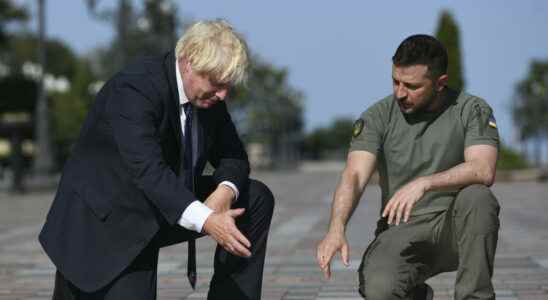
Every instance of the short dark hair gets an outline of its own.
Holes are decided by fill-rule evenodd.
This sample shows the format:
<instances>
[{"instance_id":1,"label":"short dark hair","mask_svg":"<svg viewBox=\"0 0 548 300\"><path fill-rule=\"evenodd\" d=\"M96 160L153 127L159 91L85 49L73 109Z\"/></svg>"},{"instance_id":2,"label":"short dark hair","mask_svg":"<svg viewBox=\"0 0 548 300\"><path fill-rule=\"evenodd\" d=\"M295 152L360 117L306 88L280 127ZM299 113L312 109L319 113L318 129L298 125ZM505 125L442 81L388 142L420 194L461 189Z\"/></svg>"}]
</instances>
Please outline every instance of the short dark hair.
<instances>
[{"instance_id":1,"label":"short dark hair","mask_svg":"<svg viewBox=\"0 0 548 300\"><path fill-rule=\"evenodd\" d=\"M396 66L401 66L405 67L419 64L428 66L428 73L431 78L436 78L447 73L448 59L447 51L444 45L438 40L430 35L422 34L418 34L407 37L398 47L392 59L393 64Z\"/></svg>"}]
</instances>

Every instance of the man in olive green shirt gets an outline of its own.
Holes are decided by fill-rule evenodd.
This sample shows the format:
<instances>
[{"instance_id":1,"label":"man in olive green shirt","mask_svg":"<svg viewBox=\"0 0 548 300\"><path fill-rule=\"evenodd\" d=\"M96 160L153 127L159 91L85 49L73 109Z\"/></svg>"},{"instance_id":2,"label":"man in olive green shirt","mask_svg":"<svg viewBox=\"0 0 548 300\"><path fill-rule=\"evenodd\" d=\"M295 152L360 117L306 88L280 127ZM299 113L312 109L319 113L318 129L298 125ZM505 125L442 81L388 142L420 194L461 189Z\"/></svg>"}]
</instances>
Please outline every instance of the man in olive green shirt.
<instances>
[{"instance_id":1,"label":"man in olive green shirt","mask_svg":"<svg viewBox=\"0 0 548 300\"><path fill-rule=\"evenodd\" d=\"M432 299L432 290L423 281L439 273L457 270L455 299L496 299L491 281L499 224L499 205L489 188L494 181L499 139L496 122L488 104L480 98L447 88L447 53L443 45L432 36L414 34L401 43L393 57L393 94L379 101L367 109L355 123L347 162L334 196L330 226L327 234L318 247L317 260L326 277L330 277L330 262L335 253L340 251L344 263L348 264L349 247L345 235L345 228L374 170L379 171L382 194L381 216L373 241L364 253L359 270L359 291L364 298L373 300L392 299Z\"/></svg>"}]
</instances>

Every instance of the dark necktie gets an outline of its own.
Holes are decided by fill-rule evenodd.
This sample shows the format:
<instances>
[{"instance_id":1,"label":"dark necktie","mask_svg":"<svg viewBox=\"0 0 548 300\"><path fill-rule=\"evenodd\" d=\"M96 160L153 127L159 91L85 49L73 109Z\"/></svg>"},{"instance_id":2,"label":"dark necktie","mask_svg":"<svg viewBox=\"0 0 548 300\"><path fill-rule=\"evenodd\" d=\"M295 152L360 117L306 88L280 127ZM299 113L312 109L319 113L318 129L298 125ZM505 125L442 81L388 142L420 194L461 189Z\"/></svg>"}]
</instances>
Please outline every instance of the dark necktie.
<instances>
[{"instance_id":1,"label":"dark necktie","mask_svg":"<svg viewBox=\"0 0 548 300\"><path fill-rule=\"evenodd\" d=\"M185 126L184 141L184 148L185 184L188 189L194 192L193 181L193 157L192 134L193 113L192 104L188 102L183 105L186 118L184 126ZM193 289L195 288L197 278L196 269L196 252L195 239L190 239L188 242L188 250L187 273L188 280Z\"/></svg>"},{"instance_id":2,"label":"dark necktie","mask_svg":"<svg viewBox=\"0 0 548 300\"><path fill-rule=\"evenodd\" d=\"M193 191L193 155L192 134L193 112L192 105L189 101L183 105L186 118L184 126L185 126L184 141L184 153L185 181L185 185L189 190Z\"/></svg>"}]
</instances>

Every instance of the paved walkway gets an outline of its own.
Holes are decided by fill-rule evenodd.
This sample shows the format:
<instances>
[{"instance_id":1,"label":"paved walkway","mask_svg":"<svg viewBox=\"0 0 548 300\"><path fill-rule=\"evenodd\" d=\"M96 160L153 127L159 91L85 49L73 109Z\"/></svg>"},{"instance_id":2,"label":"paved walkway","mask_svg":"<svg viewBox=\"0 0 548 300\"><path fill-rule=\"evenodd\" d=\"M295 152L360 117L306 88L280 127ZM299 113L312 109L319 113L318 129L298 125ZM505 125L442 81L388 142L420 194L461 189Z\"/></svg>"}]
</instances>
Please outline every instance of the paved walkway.
<instances>
[{"instance_id":1,"label":"paved walkway","mask_svg":"<svg viewBox=\"0 0 548 300\"><path fill-rule=\"evenodd\" d=\"M277 199L277 205L271 231L263 284L263 299L358 299L356 270L362 253L372 237L373 228L379 208L379 188L375 186L369 187L354 215L347 233L351 248L351 267L345 269L338 259L333 266L334 273L331 281L324 281L314 259L316 245L323 236L327 227L331 197L338 179L338 171L309 170L305 172L267 173L254 176L266 182L272 189ZM498 299L521 299L548 299L548 204L548 185L535 183L503 183L495 185L493 189L502 205L502 227L496 261L494 281ZM54 268L39 246L36 238L52 199L53 192L32 193L22 196L11 196L0 190L0 299L51 299ZM212 270L214 245L207 237L198 240L198 290L193 292L186 281L186 246L176 245L162 250L159 265L159 299L205 299ZM455 273L437 275L429 281L435 291L435 299L452 299Z\"/></svg>"}]
</instances>

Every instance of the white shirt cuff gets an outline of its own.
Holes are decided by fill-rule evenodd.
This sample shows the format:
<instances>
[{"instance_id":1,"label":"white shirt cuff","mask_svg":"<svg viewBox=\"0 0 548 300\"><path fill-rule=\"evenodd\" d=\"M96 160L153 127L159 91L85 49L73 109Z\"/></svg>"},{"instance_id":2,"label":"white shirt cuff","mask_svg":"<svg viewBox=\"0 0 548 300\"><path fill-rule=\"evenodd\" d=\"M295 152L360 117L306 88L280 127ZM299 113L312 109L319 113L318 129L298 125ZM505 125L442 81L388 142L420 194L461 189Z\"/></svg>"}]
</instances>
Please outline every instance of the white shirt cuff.
<instances>
[{"instance_id":1,"label":"white shirt cuff","mask_svg":"<svg viewBox=\"0 0 548 300\"><path fill-rule=\"evenodd\" d=\"M202 232L202 228L206 220L213 211L208 207L200 201L196 200L189 205L183 212L181 217L178 222L179 225L189 230L198 232Z\"/></svg>"},{"instance_id":2,"label":"white shirt cuff","mask_svg":"<svg viewBox=\"0 0 548 300\"><path fill-rule=\"evenodd\" d=\"M239 195L239 191L237 187L232 182L228 181L224 181L219 184L225 185L232 189L235 195L235 197L233 201L236 201L238 199Z\"/></svg>"}]
</instances>

